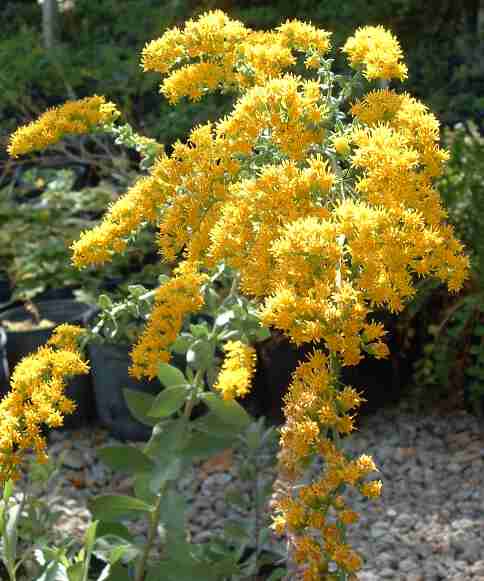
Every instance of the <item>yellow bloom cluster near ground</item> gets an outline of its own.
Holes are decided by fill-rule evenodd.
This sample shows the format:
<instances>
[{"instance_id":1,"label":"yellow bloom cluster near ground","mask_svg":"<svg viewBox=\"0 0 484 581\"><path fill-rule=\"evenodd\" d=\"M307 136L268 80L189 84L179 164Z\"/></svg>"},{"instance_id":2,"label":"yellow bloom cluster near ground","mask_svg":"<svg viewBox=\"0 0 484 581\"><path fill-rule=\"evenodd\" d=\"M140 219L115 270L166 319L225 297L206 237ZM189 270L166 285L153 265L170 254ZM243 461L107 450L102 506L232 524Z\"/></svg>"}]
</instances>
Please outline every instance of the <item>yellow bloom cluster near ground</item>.
<instances>
[{"instance_id":1,"label":"yellow bloom cluster near ground","mask_svg":"<svg viewBox=\"0 0 484 581\"><path fill-rule=\"evenodd\" d=\"M364 356L386 357L385 328L370 317L380 307L398 314L415 294L418 279L429 276L446 283L451 292L461 289L470 263L449 225L434 183L449 155L439 147L439 123L426 107L410 96L378 85L379 81L403 80L408 74L399 42L380 26L360 28L342 47L356 78L367 78L368 94L352 104L335 98L327 58L330 34L305 23L291 20L270 32L253 31L218 10L189 21L183 29L174 28L143 48L142 68L164 74L161 91L173 104L184 97L195 101L218 88L239 94L232 113L223 119L194 128L186 143L175 143L172 154L159 156L151 169L107 213L102 223L73 244L74 262L79 266L104 263L127 246L129 237L146 221L157 225L160 256L169 263L183 257L172 279L157 290L154 307L145 331L133 351L133 375L153 377L160 361L169 361L169 346L174 342L187 315L203 306L201 291L207 272L222 261L239 272L241 291L258 305L261 323L280 330L297 345L309 343L315 350L296 369L285 399L285 424L281 431L280 473L285 475L286 485L276 504L275 530L288 533L293 556L305 581L330 579L330 563L354 580L362 560L345 541L344 529L359 518L345 503L344 486L356 487L366 498L380 495L381 481L365 479L377 470L370 456L349 459L338 449L337 440L355 429L354 416L363 398L353 388L339 384L339 367L357 364ZM11 140L12 155L47 146L66 133L88 128L114 112L98 99L92 117L82 113L83 125L76 126L72 115L49 113L31 126L19 129ZM246 395L255 366L253 348L237 341L226 345L226 357L215 386L226 398ZM324 458L324 472L313 482L297 485L306 467L316 453ZM40 352L40 362L65 352L58 362L63 373L74 363L72 351L52 351L52 346ZM290 69L301 63L315 78L301 78ZM19 369L18 377L38 363L36 358ZM42 418L55 424L56 416L43 411ZM16 427L16 407L8 420Z\"/></svg>"},{"instance_id":2,"label":"yellow bloom cluster near ground","mask_svg":"<svg viewBox=\"0 0 484 581\"><path fill-rule=\"evenodd\" d=\"M42 425L55 428L63 425L63 415L72 413L75 409L75 403L65 396L66 381L68 377L89 372L89 367L79 354L77 341L83 332L81 328L66 324L57 327L47 345L40 348L34 353L22 359L13 372L9 392L0 402L0 482L19 478L19 467L26 452L33 449L40 464L46 461L46 442L41 430Z\"/></svg>"}]
</instances>

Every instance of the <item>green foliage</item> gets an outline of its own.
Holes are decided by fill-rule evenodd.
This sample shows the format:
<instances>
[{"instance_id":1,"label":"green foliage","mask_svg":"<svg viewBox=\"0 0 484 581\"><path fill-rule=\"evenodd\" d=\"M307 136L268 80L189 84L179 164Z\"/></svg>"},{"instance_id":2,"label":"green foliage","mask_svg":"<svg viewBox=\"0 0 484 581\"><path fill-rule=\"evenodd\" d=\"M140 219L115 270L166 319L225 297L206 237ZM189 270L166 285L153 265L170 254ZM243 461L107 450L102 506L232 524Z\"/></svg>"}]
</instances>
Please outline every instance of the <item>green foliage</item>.
<instances>
[{"instance_id":1,"label":"green foliage","mask_svg":"<svg viewBox=\"0 0 484 581\"><path fill-rule=\"evenodd\" d=\"M262 419L255 423L240 404L234 401L224 401L207 380L216 376L220 358L216 357L227 337L256 340L261 329L254 321L253 305L238 296L236 276L221 264L203 290L210 298L209 315L199 323L186 322L182 342L178 342L177 354L186 358L185 372L164 362L159 366L159 378L164 388L157 397L125 389L126 401L134 416L153 427L151 438L141 449L131 445L104 446L97 451L98 457L112 469L130 474L134 480L134 495L103 494L92 499L89 504L94 520L80 549L71 542L60 546L37 529L42 522L30 508L24 521L35 549L36 580L61 579L67 581L90 581L89 565L91 553L105 563L100 579L117 581L126 578L159 580L161 571L164 579L217 581L245 579L256 576L263 565L284 559L283 551L270 537L267 504L272 488L277 442L275 429L266 428ZM196 546L187 538L186 501L177 489L177 482L196 461L204 460L231 447L239 458L241 485L231 487L226 501L243 511L243 516L233 518L225 524L224 534L220 537L214 533L208 542ZM13 489L12 483L5 485L0 524L3 551L2 558L11 574L10 581L16 581L15 571L22 563L17 550L20 516L24 514L24 504L8 505ZM106 297L100 299L104 317L120 322L117 309L133 308L146 300L146 288L135 286L130 288L130 300L119 306ZM134 540L122 521L139 518L148 519L148 538L145 546ZM192 357L197 345L210 343L211 358ZM154 542L163 545L163 559L155 561L148 555ZM207 412L190 422L192 411L198 404L205 404ZM31 499L43 509L42 501ZM49 520L42 523L47 526L53 523Z\"/></svg>"},{"instance_id":2,"label":"green foliage","mask_svg":"<svg viewBox=\"0 0 484 581\"><path fill-rule=\"evenodd\" d=\"M458 236L464 243L470 256L472 268L471 278L465 289L449 304L444 305L437 313L433 312L430 320L426 319L428 335L422 357L415 365L415 380L422 390L435 396L450 389L463 389L469 402L476 412L480 412L484 395L484 166L484 140L473 123L464 126L460 125L444 134L445 142L451 153L451 157L444 175L438 185L444 204L448 211L449 221L455 228ZM423 297L414 314L423 317L431 302L439 298L440 289L431 288Z\"/></svg>"},{"instance_id":3,"label":"green foliage","mask_svg":"<svg viewBox=\"0 0 484 581\"><path fill-rule=\"evenodd\" d=\"M447 130L444 135L444 143L450 151L451 157L444 175L438 185L445 206L448 210L450 222L455 226L458 236L466 246L471 256L473 270L480 279L480 284L484 285L484 138L474 123L470 122L465 125L458 125L452 130Z\"/></svg>"}]
</instances>

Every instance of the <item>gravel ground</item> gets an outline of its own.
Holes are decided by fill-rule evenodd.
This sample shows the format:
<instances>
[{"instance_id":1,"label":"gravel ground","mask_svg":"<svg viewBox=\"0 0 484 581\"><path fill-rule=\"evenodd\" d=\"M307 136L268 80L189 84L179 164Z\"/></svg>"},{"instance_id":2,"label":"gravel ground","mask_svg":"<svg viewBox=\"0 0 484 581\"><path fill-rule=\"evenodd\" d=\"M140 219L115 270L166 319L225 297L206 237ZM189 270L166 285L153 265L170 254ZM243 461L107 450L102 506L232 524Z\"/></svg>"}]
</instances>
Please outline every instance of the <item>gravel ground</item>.
<instances>
[{"instance_id":1,"label":"gravel ground","mask_svg":"<svg viewBox=\"0 0 484 581\"><path fill-rule=\"evenodd\" d=\"M385 486L381 500L364 504L355 494L350 504L362 514L361 522L349 532L349 542L366 557L364 569L359 574L360 581L376 581L388 579L399 581L427 581L448 580L459 581L484 580L484 422L462 410L445 413L419 413L408 403L402 403L361 419L359 430L344 442L347 450L355 454L368 453L373 455ZM117 443L104 430L91 427L75 431L53 432L50 436L49 452L54 456L66 449L61 487L49 500L53 507L63 512L57 531L59 535L80 537L90 518L85 504L89 496L107 492L132 493L132 480L122 475L114 474L96 459L96 446ZM228 454L211 463L200 464L180 482L180 487L191 499L190 532L193 542L203 542L213 530L219 529L222 519L227 516L224 495L228 486L237 484L237 460ZM133 528L142 535L143 527Z\"/></svg>"}]
</instances>

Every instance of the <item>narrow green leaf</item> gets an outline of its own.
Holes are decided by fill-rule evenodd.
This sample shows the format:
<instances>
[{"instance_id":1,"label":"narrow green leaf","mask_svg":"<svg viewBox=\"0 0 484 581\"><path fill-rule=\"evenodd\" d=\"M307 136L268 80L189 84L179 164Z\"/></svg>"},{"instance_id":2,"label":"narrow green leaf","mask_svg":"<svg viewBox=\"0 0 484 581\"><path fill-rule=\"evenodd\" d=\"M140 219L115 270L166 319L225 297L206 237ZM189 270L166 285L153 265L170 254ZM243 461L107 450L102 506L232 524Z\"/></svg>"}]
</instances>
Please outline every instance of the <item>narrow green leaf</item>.
<instances>
[{"instance_id":1,"label":"narrow green leaf","mask_svg":"<svg viewBox=\"0 0 484 581\"><path fill-rule=\"evenodd\" d=\"M98 496L88 502L89 507L95 519L110 521L114 521L126 516L131 516L135 513L143 513L150 512L152 508L149 504L137 498L121 495L113 495L108 494Z\"/></svg>"},{"instance_id":2,"label":"narrow green leaf","mask_svg":"<svg viewBox=\"0 0 484 581\"><path fill-rule=\"evenodd\" d=\"M131 473L137 473L150 471L154 468L154 464L152 460L140 450L134 446L126 445L117 445L113 446L106 446L97 450L98 457L108 466L117 471L121 471Z\"/></svg>"},{"instance_id":3,"label":"narrow green leaf","mask_svg":"<svg viewBox=\"0 0 484 581\"><path fill-rule=\"evenodd\" d=\"M166 388L158 395L148 413L148 416L159 418L170 416L181 408L186 399L187 395L186 384Z\"/></svg>"},{"instance_id":4,"label":"narrow green leaf","mask_svg":"<svg viewBox=\"0 0 484 581\"><path fill-rule=\"evenodd\" d=\"M14 484L12 480L10 479L5 483L3 493L3 499L6 504L14 492Z\"/></svg>"},{"instance_id":5,"label":"narrow green leaf","mask_svg":"<svg viewBox=\"0 0 484 581\"><path fill-rule=\"evenodd\" d=\"M4 552L8 562L13 563L16 561L17 557L18 527L18 523L20 516L21 508L20 504L16 504L8 508L6 528L4 534Z\"/></svg>"},{"instance_id":6,"label":"narrow green leaf","mask_svg":"<svg viewBox=\"0 0 484 581\"><path fill-rule=\"evenodd\" d=\"M161 383L167 388L183 385L187 383L186 379L184 375L180 370L173 366L166 363L160 363L158 370L158 377Z\"/></svg>"}]
</instances>

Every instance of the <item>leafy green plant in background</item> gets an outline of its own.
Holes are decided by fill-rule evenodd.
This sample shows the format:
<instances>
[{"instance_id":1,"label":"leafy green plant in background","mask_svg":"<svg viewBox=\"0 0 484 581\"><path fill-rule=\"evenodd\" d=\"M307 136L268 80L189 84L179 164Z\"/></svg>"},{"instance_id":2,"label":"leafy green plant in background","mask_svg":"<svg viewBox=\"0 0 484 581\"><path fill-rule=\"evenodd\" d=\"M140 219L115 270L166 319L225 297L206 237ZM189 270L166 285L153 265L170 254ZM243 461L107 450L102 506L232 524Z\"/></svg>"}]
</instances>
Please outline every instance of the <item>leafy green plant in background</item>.
<instances>
[{"instance_id":1,"label":"leafy green plant in background","mask_svg":"<svg viewBox=\"0 0 484 581\"><path fill-rule=\"evenodd\" d=\"M27 166L20 171L18 179L0 190L0 269L8 274L13 290L12 300L31 300L48 290L68 287L79 289L77 297L90 303L98 296L101 288L106 284L111 287L124 286L142 281L146 284L155 284L161 271L159 266L150 264L157 255L153 232L145 228L141 228L128 252L115 260L102 274L92 268L80 271L71 265L69 247L82 231L93 226L110 204L116 200L124 187L133 181L140 171L145 172L164 148L155 141L147 138L140 139L129 124L117 125L112 124L103 129L113 136L116 150L109 154L109 163L95 156L103 173L109 173L109 179L103 179L96 186L75 188L79 170L85 170L84 166L75 163L91 160L81 140L79 156L74 156L73 165L68 168ZM136 173L128 157L128 150L135 150L139 169Z\"/></svg>"},{"instance_id":2,"label":"leafy green plant in background","mask_svg":"<svg viewBox=\"0 0 484 581\"><path fill-rule=\"evenodd\" d=\"M444 304L436 316L435 309L431 317L426 323L429 336L426 343L423 356L415 365L415 379L422 391L430 389L435 394L452 386L464 389L465 396L476 412L483 411L484 389L484 139L474 124L469 123L445 132L445 141L451 153L446 172L440 181L439 188L449 214L449 220L454 226L460 239L464 241L470 253L473 275L471 281L454 301L449 304ZM426 293L414 315L423 316L431 301L435 299L439 291L432 288Z\"/></svg>"}]
</instances>

